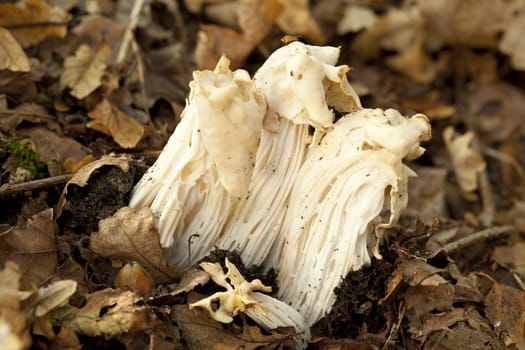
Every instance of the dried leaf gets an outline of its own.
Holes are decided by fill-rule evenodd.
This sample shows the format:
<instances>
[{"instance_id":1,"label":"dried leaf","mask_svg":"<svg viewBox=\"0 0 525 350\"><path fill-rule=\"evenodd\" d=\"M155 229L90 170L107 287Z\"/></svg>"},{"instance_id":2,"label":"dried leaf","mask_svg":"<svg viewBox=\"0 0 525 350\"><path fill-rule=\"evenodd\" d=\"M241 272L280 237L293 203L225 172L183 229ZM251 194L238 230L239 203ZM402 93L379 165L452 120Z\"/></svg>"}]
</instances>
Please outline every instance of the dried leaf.
<instances>
[{"instance_id":1,"label":"dried leaf","mask_svg":"<svg viewBox=\"0 0 525 350\"><path fill-rule=\"evenodd\" d=\"M0 264L10 260L17 263L24 277L22 281L23 287L30 289L39 286L49 279L56 270L58 261L57 256L57 250L55 240L55 223L53 220L53 209L47 209L34 215L23 224L18 226L0 236Z\"/></svg>"},{"instance_id":2,"label":"dried leaf","mask_svg":"<svg viewBox=\"0 0 525 350\"><path fill-rule=\"evenodd\" d=\"M52 310L64 304L68 301L69 297L73 295L76 291L77 287L77 282L70 280L60 280L62 281L57 281L45 287L40 288L38 291L38 299L37 304L35 308L35 316L39 317L43 316Z\"/></svg>"},{"instance_id":3,"label":"dried leaf","mask_svg":"<svg viewBox=\"0 0 525 350\"><path fill-rule=\"evenodd\" d=\"M405 214L411 214L418 217L422 221L430 225L436 217L441 218L448 217L445 198L445 182L447 174L447 170L439 167L414 167L414 171L419 175L410 181L410 186L408 186L409 200Z\"/></svg>"},{"instance_id":4,"label":"dried leaf","mask_svg":"<svg viewBox=\"0 0 525 350\"><path fill-rule=\"evenodd\" d=\"M398 53L398 54L386 58L386 62L388 66L401 73L404 74L414 81L418 83L424 84L432 82L435 78L438 72L437 64L426 54L423 48L423 41L420 39L415 42L407 49Z\"/></svg>"},{"instance_id":5,"label":"dried leaf","mask_svg":"<svg viewBox=\"0 0 525 350\"><path fill-rule=\"evenodd\" d=\"M350 4L345 7L344 11L343 16L339 22L337 28L337 34L342 35L349 33L357 32L363 29L367 29L373 26L377 19L377 15L368 7Z\"/></svg>"},{"instance_id":6,"label":"dried leaf","mask_svg":"<svg viewBox=\"0 0 525 350\"><path fill-rule=\"evenodd\" d=\"M239 0L237 10L238 21L245 37L254 43L260 42L270 31L276 19L282 11L283 7L278 0Z\"/></svg>"},{"instance_id":7,"label":"dried leaf","mask_svg":"<svg viewBox=\"0 0 525 350\"><path fill-rule=\"evenodd\" d=\"M511 65L516 69L525 70L525 40L523 36L525 29L525 15L522 14L514 19L509 23L499 44L500 51L510 56L511 60Z\"/></svg>"},{"instance_id":8,"label":"dried leaf","mask_svg":"<svg viewBox=\"0 0 525 350\"><path fill-rule=\"evenodd\" d=\"M113 55L112 60L115 59L122 41L125 30L125 26L107 17L91 15L81 17L81 22L72 30L77 37L79 42L87 45L92 48L107 44L110 48Z\"/></svg>"},{"instance_id":9,"label":"dried leaf","mask_svg":"<svg viewBox=\"0 0 525 350\"><path fill-rule=\"evenodd\" d=\"M508 344L511 343L525 343L525 339L523 339L523 330L518 328L519 324L523 325L523 315L525 315L525 292L499 283L495 283L485 300L485 312L487 317L494 326L496 333L503 337L509 337L503 340Z\"/></svg>"},{"instance_id":10,"label":"dried leaf","mask_svg":"<svg viewBox=\"0 0 525 350\"><path fill-rule=\"evenodd\" d=\"M61 136L45 127L40 126L36 126L20 130L20 134L29 137L34 143L41 161L45 162L51 176L63 175L66 171L63 165L67 159L78 162L87 156L89 150L84 146L72 138Z\"/></svg>"},{"instance_id":11,"label":"dried leaf","mask_svg":"<svg viewBox=\"0 0 525 350\"><path fill-rule=\"evenodd\" d=\"M177 279L182 275L181 270L177 267L168 267L166 262L163 257L163 251L161 247L159 235L154 223L152 212L148 207L138 208L123 207L117 211L114 215L99 222L99 231L91 234L90 239L90 248L96 253L104 257L126 261L137 261L153 276L156 283L163 283Z\"/></svg>"},{"instance_id":12,"label":"dried leaf","mask_svg":"<svg viewBox=\"0 0 525 350\"><path fill-rule=\"evenodd\" d=\"M25 48L39 43L50 37L55 37L64 38L67 32L67 22L69 19L69 15L58 7L51 7L43 0L25 0L12 3L0 3L0 26L9 29L18 42Z\"/></svg>"},{"instance_id":13,"label":"dried leaf","mask_svg":"<svg viewBox=\"0 0 525 350\"><path fill-rule=\"evenodd\" d=\"M474 136L473 132L468 132L462 135L454 137L454 131L453 127L447 127L443 133L443 138L449 154L451 158L454 171L456 178L461 189L465 194L474 191L478 188L478 181L477 177L478 173L484 169L486 164L482 158L470 144Z\"/></svg>"},{"instance_id":14,"label":"dried leaf","mask_svg":"<svg viewBox=\"0 0 525 350\"><path fill-rule=\"evenodd\" d=\"M94 337L98 337L102 336L108 338L114 337L121 334L145 329L149 327L148 318L148 312L145 306L140 304L141 298L130 291L120 291L109 289L105 289L86 296L87 301L86 305L79 309L72 307L67 307L54 313L54 321L64 327L70 328L83 335Z\"/></svg>"},{"instance_id":15,"label":"dried leaf","mask_svg":"<svg viewBox=\"0 0 525 350\"><path fill-rule=\"evenodd\" d=\"M31 343L25 312L20 310L20 302L19 293L21 273L15 262L8 261L0 271L0 298L0 329L2 329L2 336L0 336L0 349L11 349L15 350L28 349Z\"/></svg>"},{"instance_id":16,"label":"dried leaf","mask_svg":"<svg viewBox=\"0 0 525 350\"><path fill-rule=\"evenodd\" d=\"M9 31L4 28L0 27L0 70L5 69L15 72L29 72L31 68L30 69L30 64L28 59L19 43L14 38Z\"/></svg>"},{"instance_id":17,"label":"dried leaf","mask_svg":"<svg viewBox=\"0 0 525 350\"><path fill-rule=\"evenodd\" d=\"M497 33L506 26L514 11L521 10L521 3L517 1L493 0L470 1L460 0L445 1L425 0L418 0L417 4L430 30L442 40L448 43L458 45L465 45L473 47L495 47L497 44Z\"/></svg>"},{"instance_id":18,"label":"dried leaf","mask_svg":"<svg viewBox=\"0 0 525 350\"><path fill-rule=\"evenodd\" d=\"M117 157L105 156L98 160L90 163L85 166L75 173L71 179L66 184L57 205L57 217L59 217L65 204L69 186L74 185L81 187L85 186L92 175L96 170L104 166L116 166L123 170L124 172L128 171L130 167L129 162L129 158L125 156Z\"/></svg>"},{"instance_id":19,"label":"dried leaf","mask_svg":"<svg viewBox=\"0 0 525 350\"><path fill-rule=\"evenodd\" d=\"M256 44L242 35L231 29L214 25L202 25L197 37L197 46L195 50L195 59L198 69L213 69L216 65L222 55L227 56L231 62L230 68L233 69L240 67L251 52Z\"/></svg>"},{"instance_id":20,"label":"dried leaf","mask_svg":"<svg viewBox=\"0 0 525 350\"><path fill-rule=\"evenodd\" d=\"M88 113L89 117L94 120L87 123L87 127L112 136L113 140L123 148L134 148L142 138L145 132L144 126L134 119L127 115L106 99L105 99L92 110Z\"/></svg>"},{"instance_id":21,"label":"dried leaf","mask_svg":"<svg viewBox=\"0 0 525 350\"><path fill-rule=\"evenodd\" d=\"M107 63L111 56L111 49L105 42L94 50L87 45L81 45L76 51L74 56L67 57L64 62L64 69L60 78L60 89L62 90L68 87L72 89L71 94L79 99L85 98L100 86L102 76L106 68Z\"/></svg>"},{"instance_id":22,"label":"dried leaf","mask_svg":"<svg viewBox=\"0 0 525 350\"><path fill-rule=\"evenodd\" d=\"M491 259L501 266L508 269L508 270L518 274L521 278L525 280L525 242L517 242L513 244L508 246L496 246L492 254Z\"/></svg>"},{"instance_id":23,"label":"dried leaf","mask_svg":"<svg viewBox=\"0 0 525 350\"><path fill-rule=\"evenodd\" d=\"M279 16L276 21L278 25L286 34L301 35L313 42L319 44L323 43L325 40L324 36L319 27L319 26L311 14L308 0L278 0L283 7L283 11Z\"/></svg>"}]
</instances>

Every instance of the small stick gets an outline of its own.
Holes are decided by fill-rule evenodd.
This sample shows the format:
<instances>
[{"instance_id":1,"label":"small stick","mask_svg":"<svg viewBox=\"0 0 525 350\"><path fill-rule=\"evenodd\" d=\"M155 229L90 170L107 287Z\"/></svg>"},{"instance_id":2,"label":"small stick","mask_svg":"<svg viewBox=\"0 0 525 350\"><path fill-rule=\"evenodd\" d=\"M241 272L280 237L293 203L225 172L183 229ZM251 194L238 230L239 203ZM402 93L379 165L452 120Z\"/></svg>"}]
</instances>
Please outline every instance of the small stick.
<instances>
[{"instance_id":1,"label":"small stick","mask_svg":"<svg viewBox=\"0 0 525 350\"><path fill-rule=\"evenodd\" d=\"M53 186L65 184L66 182L70 180L73 174L64 174L66 175L61 175L47 178L30 181L18 184L5 184L0 187L0 198L5 197L11 195L16 195L23 192L35 190L48 188Z\"/></svg>"},{"instance_id":2,"label":"small stick","mask_svg":"<svg viewBox=\"0 0 525 350\"><path fill-rule=\"evenodd\" d=\"M116 63L119 64L123 62L126 57L130 43L132 40L133 32L138 23L139 17L140 12L141 12L145 2L145 0L135 0L125 32L118 52L116 58Z\"/></svg>"},{"instance_id":3,"label":"small stick","mask_svg":"<svg viewBox=\"0 0 525 350\"><path fill-rule=\"evenodd\" d=\"M479 241L484 241L489 239L494 238L507 233L515 229L515 227L511 225L504 225L506 226L494 227L488 228L471 234L465 237L444 245L441 249L448 254L454 253L467 247Z\"/></svg>"}]
</instances>

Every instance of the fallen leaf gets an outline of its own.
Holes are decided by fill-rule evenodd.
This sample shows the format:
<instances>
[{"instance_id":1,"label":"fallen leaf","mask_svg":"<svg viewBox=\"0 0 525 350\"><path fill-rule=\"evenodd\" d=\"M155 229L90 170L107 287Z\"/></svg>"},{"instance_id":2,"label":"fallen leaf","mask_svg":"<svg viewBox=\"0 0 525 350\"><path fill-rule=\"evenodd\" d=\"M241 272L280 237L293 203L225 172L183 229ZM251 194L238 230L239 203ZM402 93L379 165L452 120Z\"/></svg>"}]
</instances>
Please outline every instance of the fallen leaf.
<instances>
[{"instance_id":1,"label":"fallen leaf","mask_svg":"<svg viewBox=\"0 0 525 350\"><path fill-rule=\"evenodd\" d=\"M337 27L337 33L340 35L357 32L363 29L368 29L372 27L377 20L377 16L372 9L368 7L350 4L345 7L342 18L340 20Z\"/></svg>"},{"instance_id":2,"label":"fallen leaf","mask_svg":"<svg viewBox=\"0 0 525 350\"><path fill-rule=\"evenodd\" d=\"M25 53L20 45L7 29L0 27L0 70L6 69L15 72L28 72L31 70L29 61Z\"/></svg>"},{"instance_id":3,"label":"fallen leaf","mask_svg":"<svg viewBox=\"0 0 525 350\"><path fill-rule=\"evenodd\" d=\"M216 65L220 57L224 55L230 59L231 63L230 65L231 69L239 68L251 52L256 44L246 38L241 34L231 29L214 25L202 25L197 37L197 45L195 49L195 60L198 69L213 69Z\"/></svg>"},{"instance_id":4,"label":"fallen leaf","mask_svg":"<svg viewBox=\"0 0 525 350\"><path fill-rule=\"evenodd\" d=\"M47 209L34 215L24 223L5 233L0 236L0 263L4 263L9 260L16 262L20 269L24 277L22 281L22 287L28 289L40 286L51 278L56 270L58 260L55 239L55 223L53 220L53 209Z\"/></svg>"},{"instance_id":5,"label":"fallen leaf","mask_svg":"<svg viewBox=\"0 0 525 350\"><path fill-rule=\"evenodd\" d=\"M131 291L121 291L109 289L105 289L86 295L86 304L80 309L74 307L68 306L58 310L53 315L54 324L72 329L79 334L95 337L100 337L111 338L127 332L134 332L149 328L148 316L148 312L145 306L140 303L142 299Z\"/></svg>"},{"instance_id":6,"label":"fallen leaf","mask_svg":"<svg viewBox=\"0 0 525 350\"><path fill-rule=\"evenodd\" d=\"M474 148L470 145L474 135L472 132L468 132L462 135L454 136L454 127L447 127L443 132L443 138L448 152L451 159L454 172L459 185L464 194L467 194L478 189L478 173L485 169L486 165L484 161Z\"/></svg>"},{"instance_id":7,"label":"fallen leaf","mask_svg":"<svg viewBox=\"0 0 525 350\"><path fill-rule=\"evenodd\" d=\"M523 110L525 110L525 96L522 90L511 84L501 81L494 81L496 82L481 83L475 85L466 92L467 112L472 117L472 125L476 128L476 132L485 144L500 143L506 141L515 134L523 132L525 124L522 119Z\"/></svg>"},{"instance_id":8,"label":"fallen leaf","mask_svg":"<svg viewBox=\"0 0 525 350\"><path fill-rule=\"evenodd\" d=\"M89 15L81 17L81 21L78 25L74 27L73 32L76 36L78 42L87 45L92 48L107 44L111 50L112 55L111 62L115 59L122 41L125 30L125 26L108 17L93 15Z\"/></svg>"},{"instance_id":9,"label":"fallen leaf","mask_svg":"<svg viewBox=\"0 0 525 350\"><path fill-rule=\"evenodd\" d=\"M114 215L99 222L99 231L91 234L90 239L90 248L96 253L104 257L126 261L137 261L152 275L156 283L163 283L179 279L182 274L182 270L176 266L169 267L164 259L158 232L155 226L152 212L148 207L138 208L123 207L117 211Z\"/></svg>"},{"instance_id":10,"label":"fallen leaf","mask_svg":"<svg viewBox=\"0 0 525 350\"><path fill-rule=\"evenodd\" d=\"M37 303L35 309L35 316L40 317L45 315L52 310L66 303L71 296L76 292L77 287L77 283L72 280L63 280L59 281L56 281L45 287L41 287L38 291L37 296Z\"/></svg>"},{"instance_id":11,"label":"fallen leaf","mask_svg":"<svg viewBox=\"0 0 525 350\"><path fill-rule=\"evenodd\" d=\"M245 37L254 43L259 43L271 30L276 19L282 11L283 7L278 0L239 0L237 7L237 16L240 27Z\"/></svg>"},{"instance_id":12,"label":"fallen leaf","mask_svg":"<svg viewBox=\"0 0 525 350\"><path fill-rule=\"evenodd\" d=\"M415 41L410 47L405 50L401 51L397 55L387 57L386 60L387 65L393 69L405 75L417 83L424 84L432 82L436 78L438 71L438 65L426 53L423 48L423 41L421 39Z\"/></svg>"},{"instance_id":13,"label":"fallen leaf","mask_svg":"<svg viewBox=\"0 0 525 350\"><path fill-rule=\"evenodd\" d=\"M134 148L142 138L145 130L144 126L134 119L127 115L106 99L105 99L92 110L88 113L89 117L94 120L87 123L87 127L112 136L113 140L123 148Z\"/></svg>"},{"instance_id":14,"label":"fallen leaf","mask_svg":"<svg viewBox=\"0 0 525 350\"><path fill-rule=\"evenodd\" d=\"M426 23L431 32L445 42L456 45L466 45L472 47L495 47L497 44L497 33L506 26L514 11L520 11L522 4L518 1L492 0L471 1L459 0L446 1L424 0L417 0L417 5L426 21Z\"/></svg>"},{"instance_id":15,"label":"fallen leaf","mask_svg":"<svg viewBox=\"0 0 525 350\"><path fill-rule=\"evenodd\" d=\"M319 26L311 14L308 0L278 0L283 7L281 14L277 18L276 22L283 32L287 34L304 36L307 39L317 44L322 44L325 40L324 36Z\"/></svg>"},{"instance_id":16,"label":"fallen leaf","mask_svg":"<svg viewBox=\"0 0 525 350\"><path fill-rule=\"evenodd\" d=\"M0 298L0 329L2 329L2 336L0 336L0 349L11 349L16 350L29 348L31 344L31 340L27 323L26 314L20 308L20 302L19 293L21 273L16 263L8 260L0 271Z\"/></svg>"},{"instance_id":17,"label":"fallen leaf","mask_svg":"<svg viewBox=\"0 0 525 350\"><path fill-rule=\"evenodd\" d=\"M499 47L500 51L510 56L513 68L521 70L525 70L525 39L523 35L525 28L525 15L521 15L516 17L508 23L508 25L499 43Z\"/></svg>"},{"instance_id":18,"label":"fallen leaf","mask_svg":"<svg viewBox=\"0 0 525 350\"><path fill-rule=\"evenodd\" d=\"M493 252L490 258L499 265L505 268L514 273L518 274L521 278L525 280L525 242L516 242L511 245L507 246L499 246L495 247Z\"/></svg>"},{"instance_id":19,"label":"fallen leaf","mask_svg":"<svg viewBox=\"0 0 525 350\"><path fill-rule=\"evenodd\" d=\"M447 174L447 170L439 167L413 167L418 176L410 180L410 186L408 186L409 199L407 208L404 214L409 214L413 216L417 216L420 220L427 224L432 224L435 217L444 218L448 216L446 205L445 190L445 182Z\"/></svg>"},{"instance_id":20,"label":"fallen leaf","mask_svg":"<svg viewBox=\"0 0 525 350\"><path fill-rule=\"evenodd\" d=\"M100 86L102 76L106 68L108 60L111 56L111 49L107 44L103 43L94 50L87 45L83 44L76 51L74 56L67 57L64 62L64 68L60 78L60 89L62 90L67 87L71 88L71 95L79 99L85 98Z\"/></svg>"},{"instance_id":21,"label":"fallen leaf","mask_svg":"<svg viewBox=\"0 0 525 350\"><path fill-rule=\"evenodd\" d=\"M39 126L35 126L19 130L20 134L30 138L34 142L36 149L41 161L46 163L49 174L52 176L62 175L66 172L63 164L68 159L78 162L88 155L88 149L80 143L69 137L60 136L54 132L45 127Z\"/></svg>"},{"instance_id":22,"label":"fallen leaf","mask_svg":"<svg viewBox=\"0 0 525 350\"><path fill-rule=\"evenodd\" d=\"M24 0L13 3L0 3L0 26L9 29L18 42L25 48L40 43L46 39L52 37L64 38L67 33L67 22L69 19L69 15L58 7L51 7L43 0Z\"/></svg>"},{"instance_id":23,"label":"fallen leaf","mask_svg":"<svg viewBox=\"0 0 525 350\"><path fill-rule=\"evenodd\" d=\"M71 179L65 185L60 198L57 204L56 217L60 217L64 206L67 201L68 189L70 185L81 187L85 187L91 177L99 168L106 166L115 166L126 172L130 169L129 158L125 156L115 157L109 156L105 156L100 159L89 163L75 173Z\"/></svg>"},{"instance_id":24,"label":"fallen leaf","mask_svg":"<svg viewBox=\"0 0 525 350\"><path fill-rule=\"evenodd\" d=\"M523 315L525 315L525 292L499 283L494 283L493 287L486 297L485 302L485 312L487 317L493 325L494 329L499 336L503 338L504 342L508 345L513 344L525 344L524 334L522 329L516 327L523 324Z\"/></svg>"}]
</instances>

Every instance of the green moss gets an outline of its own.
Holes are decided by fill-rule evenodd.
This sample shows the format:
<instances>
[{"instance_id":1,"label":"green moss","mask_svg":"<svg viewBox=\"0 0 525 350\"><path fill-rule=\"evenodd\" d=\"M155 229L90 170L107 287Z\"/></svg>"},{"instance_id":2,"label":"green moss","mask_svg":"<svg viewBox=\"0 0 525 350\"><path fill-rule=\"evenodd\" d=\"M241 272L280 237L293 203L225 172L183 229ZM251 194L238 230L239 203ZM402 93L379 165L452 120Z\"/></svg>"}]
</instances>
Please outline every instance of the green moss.
<instances>
[{"instance_id":1,"label":"green moss","mask_svg":"<svg viewBox=\"0 0 525 350\"><path fill-rule=\"evenodd\" d=\"M12 165L17 168L19 167L30 171L34 178L36 179L45 177L48 173L46 163L41 162L38 154L29 144L17 141L7 144L6 148L7 152L12 158Z\"/></svg>"}]
</instances>

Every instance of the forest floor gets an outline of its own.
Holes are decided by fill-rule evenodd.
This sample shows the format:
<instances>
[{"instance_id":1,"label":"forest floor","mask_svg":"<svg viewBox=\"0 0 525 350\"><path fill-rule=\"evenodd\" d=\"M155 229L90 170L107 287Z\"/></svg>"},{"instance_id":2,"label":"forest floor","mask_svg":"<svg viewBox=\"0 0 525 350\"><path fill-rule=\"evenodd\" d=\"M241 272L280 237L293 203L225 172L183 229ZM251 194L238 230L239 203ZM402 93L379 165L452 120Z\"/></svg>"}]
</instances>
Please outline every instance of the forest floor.
<instances>
[{"instance_id":1,"label":"forest floor","mask_svg":"<svg viewBox=\"0 0 525 350\"><path fill-rule=\"evenodd\" d=\"M152 218L125 211L134 184L156 159L180 119L194 70L212 69L223 53L231 60L232 68L244 68L252 75L271 53L289 41L341 47L339 63L351 66L348 78L365 107L398 109L403 115L425 114L432 124L432 139L421 144L427 150L419 159L406 163L419 175L409 181L409 204L381 247L382 259L347 275L335 291L337 298L331 312L314 325L308 349L525 349L525 100L525 5L519 0L446 1L420 0L233 0L134 0L29 0L0 2L0 281L0 349L255 349L294 348L291 329L264 330L246 317L237 316L232 324L220 324L203 311L189 310L188 303L199 296L193 289L205 279L199 270L166 265ZM257 276L257 267L244 268L235 252L217 252L213 262L229 256L247 277ZM210 293L210 289L198 287L199 294ZM271 284L273 276L259 276Z\"/></svg>"}]
</instances>

